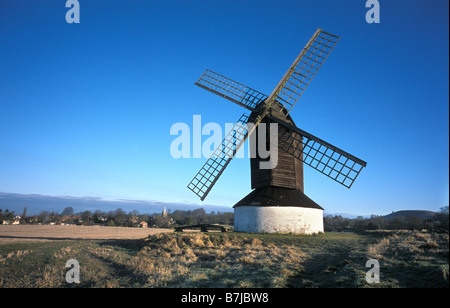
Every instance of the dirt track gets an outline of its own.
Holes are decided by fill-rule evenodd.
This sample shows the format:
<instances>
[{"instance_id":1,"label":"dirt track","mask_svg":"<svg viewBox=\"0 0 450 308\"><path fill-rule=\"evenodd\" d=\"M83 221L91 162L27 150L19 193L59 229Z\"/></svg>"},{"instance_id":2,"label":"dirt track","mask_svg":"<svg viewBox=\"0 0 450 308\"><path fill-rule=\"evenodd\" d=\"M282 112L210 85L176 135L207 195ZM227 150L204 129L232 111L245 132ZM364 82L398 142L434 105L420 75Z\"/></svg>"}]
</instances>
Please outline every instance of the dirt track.
<instances>
[{"instance_id":1,"label":"dirt track","mask_svg":"<svg viewBox=\"0 0 450 308\"><path fill-rule=\"evenodd\" d=\"M107 239L135 239L144 238L149 235L164 232L172 232L172 230L167 229L145 228L110 227L92 226L77 226L45 225L0 225L0 244L5 243L32 241L70 240L89 239L98 239L102 240Z\"/></svg>"}]
</instances>

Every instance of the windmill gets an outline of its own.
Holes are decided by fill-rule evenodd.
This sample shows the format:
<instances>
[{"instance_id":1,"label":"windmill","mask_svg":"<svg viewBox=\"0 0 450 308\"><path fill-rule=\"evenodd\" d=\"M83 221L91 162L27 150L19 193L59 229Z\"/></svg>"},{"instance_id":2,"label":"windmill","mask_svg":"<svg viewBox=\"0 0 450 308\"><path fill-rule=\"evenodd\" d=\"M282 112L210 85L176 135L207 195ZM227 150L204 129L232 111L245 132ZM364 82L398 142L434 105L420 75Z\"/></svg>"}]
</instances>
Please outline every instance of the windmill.
<instances>
[{"instance_id":1,"label":"windmill","mask_svg":"<svg viewBox=\"0 0 450 308\"><path fill-rule=\"evenodd\" d=\"M235 103L249 110L250 114L244 113L225 138L187 186L203 201L238 151L249 137L253 134L257 145L253 147L253 152L259 148L257 135L265 132L256 128L265 124L266 130L266 145L270 144L268 130L271 124L277 124L278 134L272 135L270 139L277 136L278 157L277 164L272 168L261 168L261 164L268 161L257 153L251 153L251 184L253 191L234 205L234 231L265 233L279 232L310 233L323 232L323 208L303 193L303 163L350 189L366 162L297 127L289 114L338 41L339 37L319 29L314 34L269 96L208 69L195 84L200 87Z\"/></svg>"}]
</instances>

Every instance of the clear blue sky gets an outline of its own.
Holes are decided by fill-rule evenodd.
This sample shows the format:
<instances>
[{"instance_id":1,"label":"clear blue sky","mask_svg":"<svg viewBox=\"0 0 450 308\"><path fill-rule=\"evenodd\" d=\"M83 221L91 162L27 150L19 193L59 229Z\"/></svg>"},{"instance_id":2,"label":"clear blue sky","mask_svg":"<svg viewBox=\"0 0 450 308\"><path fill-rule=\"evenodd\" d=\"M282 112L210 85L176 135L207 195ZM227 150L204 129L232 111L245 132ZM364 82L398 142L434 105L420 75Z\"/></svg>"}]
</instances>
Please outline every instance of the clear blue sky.
<instances>
[{"instance_id":1,"label":"clear blue sky","mask_svg":"<svg viewBox=\"0 0 450 308\"><path fill-rule=\"evenodd\" d=\"M202 203L186 186L207 159L173 159L170 154L170 145L175 137L169 134L171 126L178 121L191 125L193 114L201 114L203 123L214 122L224 125L237 120L244 109L195 86L195 82L207 67L269 95L317 27L342 37L339 43L291 113L299 127L369 162L350 190L305 165L305 193L331 213L384 214L403 209L438 210L449 203L449 2L445 0L422 1L412 0L380 1L381 24L367 24L365 0L333 1L316 0L268 1L231 0L225 1L132 1L80 0L80 24L67 24L65 0L1 0L0 8L0 191L28 194L87 196L115 199L156 200L170 202ZM248 159L235 159L206 199L206 204L231 206L250 192L250 165Z\"/></svg>"}]
</instances>

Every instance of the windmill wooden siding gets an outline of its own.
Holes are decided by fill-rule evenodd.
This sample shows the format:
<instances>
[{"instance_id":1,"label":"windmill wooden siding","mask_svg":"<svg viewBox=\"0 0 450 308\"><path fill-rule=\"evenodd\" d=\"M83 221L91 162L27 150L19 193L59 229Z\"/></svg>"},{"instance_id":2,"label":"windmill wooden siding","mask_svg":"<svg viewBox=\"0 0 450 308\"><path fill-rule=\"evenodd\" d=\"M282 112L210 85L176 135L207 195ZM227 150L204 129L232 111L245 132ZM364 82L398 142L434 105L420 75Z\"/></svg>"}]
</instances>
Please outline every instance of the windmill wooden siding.
<instances>
[{"instance_id":1,"label":"windmill wooden siding","mask_svg":"<svg viewBox=\"0 0 450 308\"><path fill-rule=\"evenodd\" d=\"M260 162L269 161L270 157L263 159L256 153L252 153L252 157L257 156L250 159L251 169L251 185L252 189L270 186L274 186L300 190L303 192L304 188L303 181L303 163L289 154L279 148L278 149L278 162L276 167L272 169L260 169ZM275 112L271 115L278 117L287 122L293 125L295 125L290 117L286 118L283 113ZM269 141L270 143L270 127L266 122L266 150L270 149ZM258 149L259 132L258 128L255 132L256 144L255 149ZM278 140L282 139L280 130L278 133Z\"/></svg>"}]
</instances>

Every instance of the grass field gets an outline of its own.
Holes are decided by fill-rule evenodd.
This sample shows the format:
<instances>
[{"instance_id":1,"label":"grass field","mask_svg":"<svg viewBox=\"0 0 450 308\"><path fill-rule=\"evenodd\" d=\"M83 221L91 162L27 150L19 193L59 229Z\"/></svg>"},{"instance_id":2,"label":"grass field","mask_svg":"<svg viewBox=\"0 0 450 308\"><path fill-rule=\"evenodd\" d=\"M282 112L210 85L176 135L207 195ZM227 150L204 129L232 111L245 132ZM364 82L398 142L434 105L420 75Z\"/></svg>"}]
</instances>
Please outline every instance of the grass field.
<instances>
[{"instance_id":1,"label":"grass field","mask_svg":"<svg viewBox=\"0 0 450 308\"><path fill-rule=\"evenodd\" d=\"M336 287L449 287L448 235L413 231L395 231L356 233L326 233L313 236L280 234L210 233L155 233L149 236L127 235L125 228L119 237L105 236L109 228L90 227L106 233L80 240L83 236L49 236L33 240L19 241L27 236L16 237L17 241L0 241L0 287L190 287L253 287L257 288ZM65 280L66 269L65 264L68 259L77 259L80 265L80 284L68 284ZM365 266L367 259L378 259L380 266L380 283L370 284L366 282L366 272L370 269ZM0 237L6 238L4 229L0 229Z\"/></svg>"}]
</instances>

